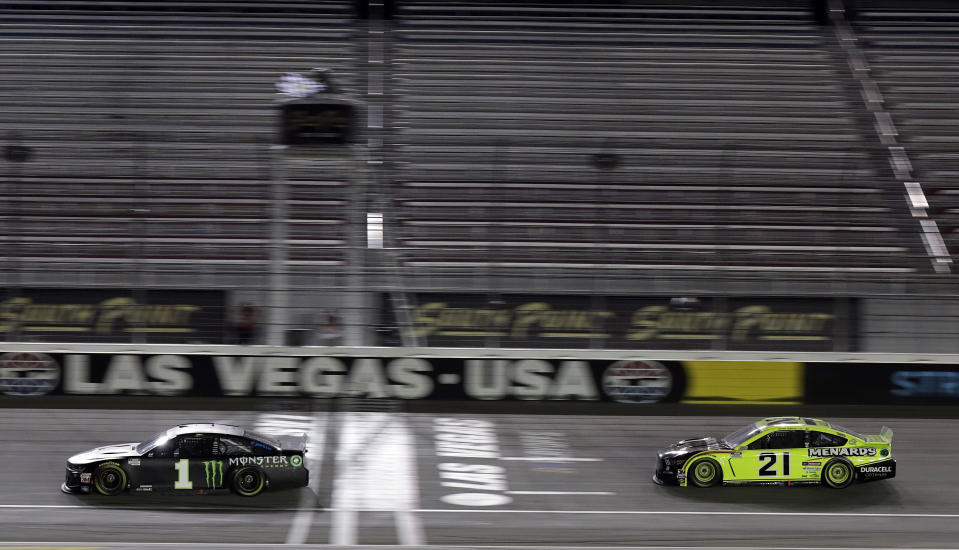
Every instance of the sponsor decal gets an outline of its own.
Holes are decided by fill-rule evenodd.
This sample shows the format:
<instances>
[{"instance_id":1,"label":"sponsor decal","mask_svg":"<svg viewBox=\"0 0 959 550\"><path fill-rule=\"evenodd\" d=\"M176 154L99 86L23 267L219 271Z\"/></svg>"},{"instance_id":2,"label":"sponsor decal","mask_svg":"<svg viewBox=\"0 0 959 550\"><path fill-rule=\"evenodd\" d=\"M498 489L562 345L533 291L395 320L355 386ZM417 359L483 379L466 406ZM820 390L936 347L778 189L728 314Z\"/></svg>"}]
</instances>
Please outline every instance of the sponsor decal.
<instances>
[{"instance_id":1,"label":"sponsor decal","mask_svg":"<svg viewBox=\"0 0 959 550\"><path fill-rule=\"evenodd\" d=\"M808 449L809 456L819 456L823 457L838 456L874 456L878 453L875 448L868 448L854 447L852 448L844 447L842 448L812 448Z\"/></svg>"},{"instance_id":2,"label":"sponsor decal","mask_svg":"<svg viewBox=\"0 0 959 550\"><path fill-rule=\"evenodd\" d=\"M132 458L128 459L127 464L130 466L140 466L141 462L142 461L138 458Z\"/></svg>"},{"instance_id":3,"label":"sponsor decal","mask_svg":"<svg viewBox=\"0 0 959 550\"><path fill-rule=\"evenodd\" d=\"M229 458L229 465L231 466L244 465L254 465L266 468L277 467L283 467L291 465L287 456L245 456L243 457L239 457Z\"/></svg>"},{"instance_id":4,"label":"sponsor decal","mask_svg":"<svg viewBox=\"0 0 959 550\"><path fill-rule=\"evenodd\" d=\"M215 488L223 485L223 462L214 460L215 461L205 461L202 463L204 467L206 486L208 488ZM219 473L219 481L217 478Z\"/></svg>"},{"instance_id":5,"label":"sponsor decal","mask_svg":"<svg viewBox=\"0 0 959 550\"><path fill-rule=\"evenodd\" d=\"M861 468L859 472L866 473L892 473L892 466L867 466Z\"/></svg>"},{"instance_id":6,"label":"sponsor decal","mask_svg":"<svg viewBox=\"0 0 959 550\"><path fill-rule=\"evenodd\" d=\"M672 388L672 376L669 370L658 362L650 361L635 361L625 360L615 362L607 368L603 376L603 389L610 398L621 403L655 403L665 398L670 392Z\"/></svg>"},{"instance_id":7,"label":"sponsor decal","mask_svg":"<svg viewBox=\"0 0 959 550\"><path fill-rule=\"evenodd\" d=\"M92 480L92 473L81 473L80 476L80 482L83 483L90 483Z\"/></svg>"},{"instance_id":8,"label":"sponsor decal","mask_svg":"<svg viewBox=\"0 0 959 550\"><path fill-rule=\"evenodd\" d=\"M291 457L290 458L290 465L293 467L297 467L301 466L303 461L301 456L299 455L295 455Z\"/></svg>"},{"instance_id":9,"label":"sponsor decal","mask_svg":"<svg viewBox=\"0 0 959 550\"><path fill-rule=\"evenodd\" d=\"M136 491L139 492L152 492L153 490L153 486L151 485L141 485L137 487Z\"/></svg>"},{"instance_id":10,"label":"sponsor decal","mask_svg":"<svg viewBox=\"0 0 959 550\"><path fill-rule=\"evenodd\" d=\"M803 467L804 466L815 467L819 467L823 464L822 463L818 461L814 461L816 462L802 462Z\"/></svg>"},{"instance_id":11,"label":"sponsor decal","mask_svg":"<svg viewBox=\"0 0 959 550\"><path fill-rule=\"evenodd\" d=\"M24 352L4 353L0 358L0 391L6 395L19 396L33 396L44 395L56 388L60 379L60 368L58 363L48 355L40 353Z\"/></svg>"}]
</instances>

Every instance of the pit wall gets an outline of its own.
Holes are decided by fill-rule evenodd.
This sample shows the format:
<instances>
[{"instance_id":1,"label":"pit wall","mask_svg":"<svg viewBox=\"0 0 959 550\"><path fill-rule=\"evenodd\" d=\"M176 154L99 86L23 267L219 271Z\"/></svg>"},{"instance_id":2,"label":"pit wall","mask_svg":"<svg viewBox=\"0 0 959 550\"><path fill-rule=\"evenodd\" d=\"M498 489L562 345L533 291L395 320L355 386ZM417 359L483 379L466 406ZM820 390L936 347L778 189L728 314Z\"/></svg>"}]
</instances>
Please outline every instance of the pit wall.
<instances>
[{"instance_id":1,"label":"pit wall","mask_svg":"<svg viewBox=\"0 0 959 550\"><path fill-rule=\"evenodd\" d=\"M852 354L781 354L776 358L767 353L633 352L509 349L369 348L312 348L152 345L81 345L15 344L0 347L0 400L23 400L48 395L99 396L138 396L333 398L347 397L485 402L498 401L552 401L621 403L625 405L668 403L751 405L842 404L929 405L959 404L959 356Z\"/></svg>"}]
</instances>

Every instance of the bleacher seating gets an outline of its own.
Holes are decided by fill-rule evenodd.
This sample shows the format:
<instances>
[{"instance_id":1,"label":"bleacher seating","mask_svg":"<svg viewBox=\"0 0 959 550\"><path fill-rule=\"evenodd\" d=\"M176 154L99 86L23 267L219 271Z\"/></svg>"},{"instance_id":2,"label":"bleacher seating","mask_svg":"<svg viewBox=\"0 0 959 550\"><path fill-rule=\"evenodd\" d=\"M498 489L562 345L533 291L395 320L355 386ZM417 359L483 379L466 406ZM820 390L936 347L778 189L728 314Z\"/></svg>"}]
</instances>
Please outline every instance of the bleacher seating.
<instances>
[{"instance_id":1,"label":"bleacher seating","mask_svg":"<svg viewBox=\"0 0 959 550\"><path fill-rule=\"evenodd\" d=\"M927 269L905 223L904 209L870 156L867 135L856 119L858 98L844 89L845 67L831 56L829 32L812 24L807 2L780 0L752 8L720 1L706 9L660 2L617 4L526 3L519 12L510 3L488 3L468 8L444 2L408 2L401 5L396 28L393 65L397 131L396 216L405 265L433 267L462 266L704 269L708 268L802 272L904 273ZM620 154L622 165L607 172L592 166L594 153Z\"/></svg>"},{"instance_id":2,"label":"bleacher seating","mask_svg":"<svg viewBox=\"0 0 959 550\"><path fill-rule=\"evenodd\" d=\"M402 265L430 267L499 265L681 270L722 269L807 273L905 273L929 269L900 195L870 151L869 130L857 120L860 100L846 81L848 70L832 50L831 32L813 24L805 0L715 1L707 8L660 1L483 3L468 7L450 1L403 1L393 26L389 76L392 105L386 197L389 242L399 245ZM362 33L345 1L226 2L26 0L0 7L0 139L21 140L36 151L31 162L5 165L2 231L18 258L45 266L136 261L176 267L264 271L268 266L274 214L269 146L275 134L272 87L281 73L325 64L350 93L366 86L355 47ZM295 167L286 170L289 259L295 265L343 265L351 245L349 176ZM616 169L599 169L592 162L596 153L614 153L623 160ZM937 170L953 170L948 150L928 150L944 159Z\"/></svg>"},{"instance_id":3,"label":"bleacher seating","mask_svg":"<svg viewBox=\"0 0 959 550\"><path fill-rule=\"evenodd\" d=\"M100 3L36 0L3 7L0 42L0 139L20 140L34 149L33 160L8 169L5 198L0 203L6 236L25 262L55 261L76 271L78 262L94 269L104 263L130 261L179 266L186 270L201 264L213 269L265 271L270 251L271 159L269 148L275 134L274 83L286 71L302 71L318 65L330 66L347 92L353 89L352 17L348 1L290 0L282 3L207 1L173 3L158 1ZM301 169L290 175L290 260L316 265L343 264L342 208L348 201L342 179Z\"/></svg>"}]
</instances>

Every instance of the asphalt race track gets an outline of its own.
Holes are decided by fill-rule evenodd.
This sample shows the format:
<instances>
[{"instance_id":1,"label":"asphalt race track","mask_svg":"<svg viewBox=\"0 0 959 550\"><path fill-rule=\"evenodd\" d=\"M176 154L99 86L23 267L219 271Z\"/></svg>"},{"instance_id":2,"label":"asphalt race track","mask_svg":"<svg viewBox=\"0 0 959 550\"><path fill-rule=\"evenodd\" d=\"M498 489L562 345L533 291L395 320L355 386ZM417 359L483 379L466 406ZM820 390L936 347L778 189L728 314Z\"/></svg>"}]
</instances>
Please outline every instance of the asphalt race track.
<instances>
[{"instance_id":1,"label":"asphalt race track","mask_svg":"<svg viewBox=\"0 0 959 550\"><path fill-rule=\"evenodd\" d=\"M789 548L959 548L959 431L955 420L894 419L884 422L894 429L898 478L835 490L817 487L687 488L657 486L650 481L656 449L672 440L706 434L723 435L752 419L743 417L557 416L344 412L286 412L152 411L0 408L0 548L39 546L47 548L188 548L194 543L209 548L242 548L249 545L322 546L389 545L448 547ZM111 498L60 493L67 456L101 444L136 441L175 423L225 421L272 432L307 431L310 435L311 488L265 494L258 497L132 494ZM831 418L861 432L877 433L883 421Z\"/></svg>"}]
</instances>

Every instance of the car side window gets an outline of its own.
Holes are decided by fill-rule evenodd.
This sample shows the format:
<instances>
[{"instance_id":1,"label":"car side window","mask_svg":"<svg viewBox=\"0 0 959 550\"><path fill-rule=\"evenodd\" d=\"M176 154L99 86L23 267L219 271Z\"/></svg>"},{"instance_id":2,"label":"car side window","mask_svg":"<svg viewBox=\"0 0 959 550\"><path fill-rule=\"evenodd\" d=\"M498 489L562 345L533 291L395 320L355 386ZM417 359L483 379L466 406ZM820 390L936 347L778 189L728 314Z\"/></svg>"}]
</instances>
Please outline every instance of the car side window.
<instances>
[{"instance_id":1,"label":"car side window","mask_svg":"<svg viewBox=\"0 0 959 550\"><path fill-rule=\"evenodd\" d=\"M252 446L250 441L244 438L233 436L219 436L214 442L213 454L216 456L247 456L253 454Z\"/></svg>"},{"instance_id":2,"label":"car side window","mask_svg":"<svg viewBox=\"0 0 959 550\"><path fill-rule=\"evenodd\" d=\"M254 439L251 440L253 448L253 454L256 456L269 456L275 454L276 449L270 445L261 442Z\"/></svg>"},{"instance_id":3,"label":"car side window","mask_svg":"<svg viewBox=\"0 0 959 550\"><path fill-rule=\"evenodd\" d=\"M845 445L847 440L846 438L839 435L813 430L809 431L809 447L839 447Z\"/></svg>"},{"instance_id":4,"label":"car side window","mask_svg":"<svg viewBox=\"0 0 959 550\"><path fill-rule=\"evenodd\" d=\"M776 449L783 449L800 448L804 447L803 440L803 432L799 430L777 430L766 435L749 444L748 449L751 450Z\"/></svg>"},{"instance_id":5,"label":"car side window","mask_svg":"<svg viewBox=\"0 0 959 550\"><path fill-rule=\"evenodd\" d=\"M212 437L204 434L189 434L180 436L176 439L173 451L173 458L181 459L184 458L204 458L212 456Z\"/></svg>"},{"instance_id":6,"label":"car side window","mask_svg":"<svg viewBox=\"0 0 959 550\"><path fill-rule=\"evenodd\" d=\"M166 441L166 442L149 451L145 456L148 458L170 458L173 456L173 452L175 445L173 441Z\"/></svg>"}]
</instances>

